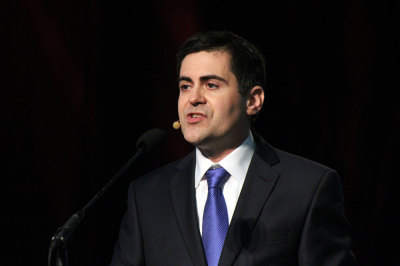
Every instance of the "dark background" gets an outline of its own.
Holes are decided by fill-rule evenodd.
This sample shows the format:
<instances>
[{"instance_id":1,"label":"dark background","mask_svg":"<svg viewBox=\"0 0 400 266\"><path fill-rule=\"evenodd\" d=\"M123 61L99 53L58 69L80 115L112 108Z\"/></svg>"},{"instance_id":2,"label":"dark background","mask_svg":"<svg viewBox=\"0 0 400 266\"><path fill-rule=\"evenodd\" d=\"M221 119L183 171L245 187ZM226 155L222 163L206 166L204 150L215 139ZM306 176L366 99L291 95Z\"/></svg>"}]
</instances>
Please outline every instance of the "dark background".
<instances>
[{"instance_id":1,"label":"dark background","mask_svg":"<svg viewBox=\"0 0 400 266\"><path fill-rule=\"evenodd\" d=\"M150 159L135 166L91 209L71 240L69 246L71 265L108 265L125 205L127 186L131 180L156 167L181 157L192 149L170 125L177 117L176 105L178 92L175 76L175 54L180 44L188 37L199 30L214 29L232 30L256 44L266 56L268 69L268 84L265 107L255 127L273 146L314 160L336 169L342 177L346 203L346 213L354 228L355 244L354 251L361 265L398 265L398 245L392 241L398 239L398 197L395 167L398 163L400 110L396 92L399 88L400 52L399 2L350 0L328 1L197 1L193 0L123 1L80 0L49 1L0 1L0 93L2 204L2 265L46 265L48 247L52 234L76 211L82 208L134 153L137 138L148 129L158 127L167 131L167 143Z\"/></svg>"}]
</instances>

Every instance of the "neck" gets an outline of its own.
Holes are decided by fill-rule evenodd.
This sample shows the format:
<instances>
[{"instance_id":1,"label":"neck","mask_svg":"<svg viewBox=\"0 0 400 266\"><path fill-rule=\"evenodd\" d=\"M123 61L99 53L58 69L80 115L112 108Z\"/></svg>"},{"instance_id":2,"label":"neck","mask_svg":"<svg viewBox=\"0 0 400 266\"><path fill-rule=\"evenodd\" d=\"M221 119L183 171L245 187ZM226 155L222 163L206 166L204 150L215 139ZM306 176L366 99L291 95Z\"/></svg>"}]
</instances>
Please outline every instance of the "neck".
<instances>
[{"instance_id":1,"label":"neck","mask_svg":"<svg viewBox=\"0 0 400 266\"><path fill-rule=\"evenodd\" d=\"M202 147L198 146L198 148L202 154L210 160L215 163L219 162L232 152L244 142L248 136L248 133L247 135L243 135L242 137L237 139L237 141L229 143L229 145L214 145L204 146Z\"/></svg>"},{"instance_id":2,"label":"neck","mask_svg":"<svg viewBox=\"0 0 400 266\"><path fill-rule=\"evenodd\" d=\"M234 148L225 150L221 152L207 150L206 152L204 149L199 149L203 155L212 161L212 162L217 163L219 162L232 152L232 151L236 149L236 147Z\"/></svg>"}]
</instances>

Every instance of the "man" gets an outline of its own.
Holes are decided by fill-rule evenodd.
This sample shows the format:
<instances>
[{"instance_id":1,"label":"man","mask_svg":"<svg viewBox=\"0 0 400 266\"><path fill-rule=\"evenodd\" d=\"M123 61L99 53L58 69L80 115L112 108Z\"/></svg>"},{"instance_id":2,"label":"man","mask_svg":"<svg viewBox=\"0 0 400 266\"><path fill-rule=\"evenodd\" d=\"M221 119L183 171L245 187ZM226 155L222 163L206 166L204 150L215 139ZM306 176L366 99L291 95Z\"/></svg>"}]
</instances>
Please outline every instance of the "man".
<instances>
[{"instance_id":1,"label":"man","mask_svg":"<svg viewBox=\"0 0 400 266\"><path fill-rule=\"evenodd\" d=\"M184 158L154 171L144 177L134 181L129 188L127 213L123 219L118 240L111 265L273 265L303 266L342 265L355 265L350 249L349 225L344 215L342 190L339 178L335 171L316 163L273 148L254 132L250 131L251 125L263 106L265 81L265 67L262 55L251 43L232 33L213 31L194 35L185 42L178 52L178 74L179 90L178 111L183 137L197 149Z\"/></svg>"}]
</instances>

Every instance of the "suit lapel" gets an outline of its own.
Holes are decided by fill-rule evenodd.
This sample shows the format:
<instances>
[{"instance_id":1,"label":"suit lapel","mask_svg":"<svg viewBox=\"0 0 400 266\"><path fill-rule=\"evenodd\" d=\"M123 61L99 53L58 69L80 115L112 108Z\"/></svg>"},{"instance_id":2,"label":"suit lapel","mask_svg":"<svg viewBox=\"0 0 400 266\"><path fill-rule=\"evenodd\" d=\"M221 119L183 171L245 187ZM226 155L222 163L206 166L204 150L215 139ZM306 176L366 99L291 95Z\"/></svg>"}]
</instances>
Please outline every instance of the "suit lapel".
<instances>
[{"instance_id":1,"label":"suit lapel","mask_svg":"<svg viewBox=\"0 0 400 266\"><path fill-rule=\"evenodd\" d=\"M197 209L194 183L195 153L193 152L183 159L181 163L177 166L178 172L175 176L171 177L170 187L171 191L171 195L177 220L180 230L183 239L193 263L193 265L199 265L206 266L207 264L203 249L199 227L197 213Z\"/></svg>"},{"instance_id":2,"label":"suit lapel","mask_svg":"<svg viewBox=\"0 0 400 266\"><path fill-rule=\"evenodd\" d=\"M246 243L250 234L253 229L266 202L275 184L279 177L279 174L271 166L279 161L278 158L272 148L267 144L260 140L253 157L239 198L229 227L221 256L219 265L232 265L242 248Z\"/></svg>"}]
</instances>

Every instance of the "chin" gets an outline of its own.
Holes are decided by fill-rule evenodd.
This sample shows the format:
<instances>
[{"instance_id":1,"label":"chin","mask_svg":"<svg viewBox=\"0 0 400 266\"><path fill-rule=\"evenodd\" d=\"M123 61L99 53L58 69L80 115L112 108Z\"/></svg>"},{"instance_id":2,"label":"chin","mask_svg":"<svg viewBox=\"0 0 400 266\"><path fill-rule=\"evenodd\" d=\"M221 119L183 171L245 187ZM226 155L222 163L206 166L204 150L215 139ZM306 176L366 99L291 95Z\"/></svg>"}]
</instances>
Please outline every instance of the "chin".
<instances>
[{"instance_id":1,"label":"chin","mask_svg":"<svg viewBox=\"0 0 400 266\"><path fill-rule=\"evenodd\" d=\"M185 140L189 143L196 146L200 144L201 142L202 144L202 140L199 138L191 136L184 135Z\"/></svg>"},{"instance_id":2,"label":"chin","mask_svg":"<svg viewBox=\"0 0 400 266\"><path fill-rule=\"evenodd\" d=\"M201 145L203 143L207 141L207 137L205 137L199 134L197 134L194 132L187 132L187 131L183 133L185 140L189 143L195 146Z\"/></svg>"}]
</instances>

